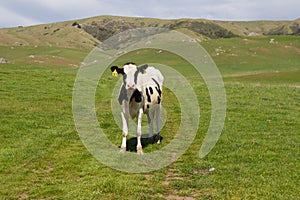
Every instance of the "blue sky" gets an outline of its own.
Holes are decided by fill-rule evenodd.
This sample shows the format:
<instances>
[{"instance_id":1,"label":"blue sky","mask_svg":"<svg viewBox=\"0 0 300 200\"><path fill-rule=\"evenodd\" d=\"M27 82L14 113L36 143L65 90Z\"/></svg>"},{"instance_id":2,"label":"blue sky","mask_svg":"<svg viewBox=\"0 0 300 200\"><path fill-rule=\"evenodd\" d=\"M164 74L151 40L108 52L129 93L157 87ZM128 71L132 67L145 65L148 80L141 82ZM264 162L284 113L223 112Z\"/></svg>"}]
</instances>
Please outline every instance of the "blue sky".
<instances>
[{"instance_id":1,"label":"blue sky","mask_svg":"<svg viewBox=\"0 0 300 200\"><path fill-rule=\"evenodd\" d=\"M137 17L148 17L168 19L181 18L203 18L217 20L247 21L252 20L292 20L300 18L300 11L299 13L300 4L300 0L232 0L0 0L0 27L13 27L21 25L24 26L70 20L78 19L102 15L134 16Z\"/></svg>"}]
</instances>

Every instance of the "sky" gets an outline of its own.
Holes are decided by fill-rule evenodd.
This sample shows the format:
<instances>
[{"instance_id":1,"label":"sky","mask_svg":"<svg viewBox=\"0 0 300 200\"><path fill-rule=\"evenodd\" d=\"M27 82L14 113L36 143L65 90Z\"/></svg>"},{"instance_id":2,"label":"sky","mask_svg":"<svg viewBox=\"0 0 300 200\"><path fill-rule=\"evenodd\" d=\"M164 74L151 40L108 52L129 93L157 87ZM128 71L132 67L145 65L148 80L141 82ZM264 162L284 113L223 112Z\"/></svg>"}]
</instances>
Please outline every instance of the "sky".
<instances>
[{"instance_id":1,"label":"sky","mask_svg":"<svg viewBox=\"0 0 300 200\"><path fill-rule=\"evenodd\" d=\"M300 11L299 13L300 4L300 0L209 0L0 0L0 28L21 26L25 26L79 19L103 15L131 16L132 17L146 17L166 19L189 18L202 18L214 20L241 21L264 20L294 20L300 18Z\"/></svg>"}]
</instances>

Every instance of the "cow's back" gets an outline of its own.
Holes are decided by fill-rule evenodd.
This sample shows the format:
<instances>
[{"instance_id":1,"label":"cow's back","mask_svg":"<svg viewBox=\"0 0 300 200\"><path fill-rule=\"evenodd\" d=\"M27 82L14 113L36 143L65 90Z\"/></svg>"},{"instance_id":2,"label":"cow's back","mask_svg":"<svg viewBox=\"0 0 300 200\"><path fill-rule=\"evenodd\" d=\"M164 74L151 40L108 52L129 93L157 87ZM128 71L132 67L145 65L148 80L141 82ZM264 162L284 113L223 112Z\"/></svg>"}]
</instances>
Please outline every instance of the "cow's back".
<instances>
[{"instance_id":1,"label":"cow's back","mask_svg":"<svg viewBox=\"0 0 300 200\"><path fill-rule=\"evenodd\" d=\"M140 82L142 86L141 88L144 99L144 109L146 113L149 109L150 109L156 105L161 104L162 98L162 87L164 78L159 70L154 68L155 67L148 67L142 75L141 73L141 82Z\"/></svg>"},{"instance_id":2,"label":"cow's back","mask_svg":"<svg viewBox=\"0 0 300 200\"><path fill-rule=\"evenodd\" d=\"M162 88L163 83L164 79L163 76L159 70L151 66L146 69L145 70L141 75L140 79L138 79L142 82L138 83L144 86L153 84L153 82L156 83L152 80L154 79L160 86Z\"/></svg>"}]
</instances>

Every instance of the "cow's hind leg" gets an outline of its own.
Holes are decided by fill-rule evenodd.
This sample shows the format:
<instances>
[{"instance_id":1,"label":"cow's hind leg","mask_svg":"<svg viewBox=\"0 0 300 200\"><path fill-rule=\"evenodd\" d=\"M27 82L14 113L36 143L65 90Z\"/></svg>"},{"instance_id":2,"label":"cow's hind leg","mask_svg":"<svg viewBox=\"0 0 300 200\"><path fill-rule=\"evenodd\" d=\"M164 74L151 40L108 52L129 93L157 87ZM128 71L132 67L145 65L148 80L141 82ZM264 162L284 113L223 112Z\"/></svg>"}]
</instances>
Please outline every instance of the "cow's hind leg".
<instances>
[{"instance_id":1,"label":"cow's hind leg","mask_svg":"<svg viewBox=\"0 0 300 200\"><path fill-rule=\"evenodd\" d=\"M143 153L141 141L141 136L142 134L141 129L142 117L143 113L143 109L141 108L139 111L137 122L137 131L136 129L137 137L137 153L140 155L144 154Z\"/></svg>"},{"instance_id":2,"label":"cow's hind leg","mask_svg":"<svg viewBox=\"0 0 300 200\"><path fill-rule=\"evenodd\" d=\"M152 144L154 142L153 133L153 128L154 112L151 110L149 110L148 114L147 112L148 125L149 129L148 142Z\"/></svg>"},{"instance_id":3,"label":"cow's hind leg","mask_svg":"<svg viewBox=\"0 0 300 200\"><path fill-rule=\"evenodd\" d=\"M157 130L156 129L157 133L157 134L155 138L156 143L158 143L158 145L161 141L160 131L161 127L161 104L158 104L156 107L155 112L156 116L156 120Z\"/></svg>"}]
</instances>

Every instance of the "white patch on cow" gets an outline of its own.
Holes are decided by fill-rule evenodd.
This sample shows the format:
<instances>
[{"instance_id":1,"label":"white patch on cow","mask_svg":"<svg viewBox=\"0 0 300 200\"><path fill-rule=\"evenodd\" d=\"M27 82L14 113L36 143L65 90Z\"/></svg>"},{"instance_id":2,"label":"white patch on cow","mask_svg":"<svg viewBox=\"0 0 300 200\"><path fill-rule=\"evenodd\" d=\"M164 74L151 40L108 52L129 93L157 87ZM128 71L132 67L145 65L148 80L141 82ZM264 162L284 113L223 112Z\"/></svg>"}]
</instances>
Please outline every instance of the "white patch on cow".
<instances>
[{"instance_id":1,"label":"white patch on cow","mask_svg":"<svg viewBox=\"0 0 300 200\"><path fill-rule=\"evenodd\" d=\"M137 66L133 64L129 63L131 64L127 64L123 66L124 72L126 75L126 86L125 84L126 90L131 89L135 89L136 85L134 81L134 75L137 70Z\"/></svg>"}]
</instances>

